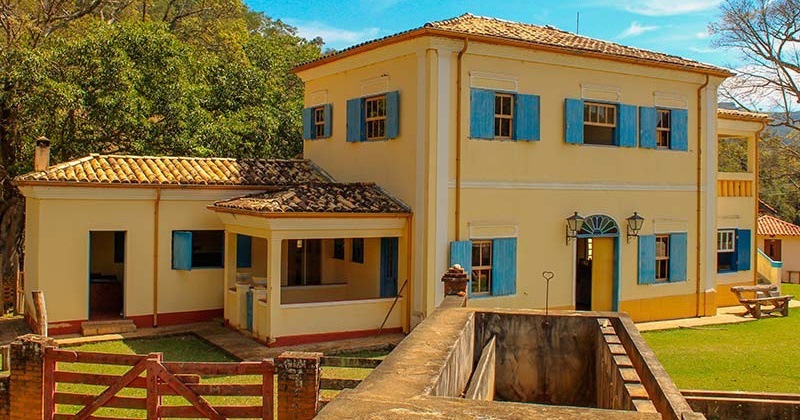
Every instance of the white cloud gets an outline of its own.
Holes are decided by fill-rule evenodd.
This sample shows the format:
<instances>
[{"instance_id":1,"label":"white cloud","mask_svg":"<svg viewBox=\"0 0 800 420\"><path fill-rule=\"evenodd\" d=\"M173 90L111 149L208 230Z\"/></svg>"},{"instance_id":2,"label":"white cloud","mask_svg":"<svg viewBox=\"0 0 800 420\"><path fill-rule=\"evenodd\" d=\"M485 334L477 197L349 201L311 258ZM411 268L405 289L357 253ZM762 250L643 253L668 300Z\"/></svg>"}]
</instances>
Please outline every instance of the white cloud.
<instances>
[{"instance_id":1,"label":"white cloud","mask_svg":"<svg viewBox=\"0 0 800 420\"><path fill-rule=\"evenodd\" d=\"M623 0L613 2L612 6L622 9L631 13L649 16L666 16L700 12L712 9L718 7L722 0L673 0L669 1L657 0Z\"/></svg>"},{"instance_id":2,"label":"white cloud","mask_svg":"<svg viewBox=\"0 0 800 420\"><path fill-rule=\"evenodd\" d=\"M718 51L712 48L704 47L691 46L687 48L693 52L703 54L704 54L714 53Z\"/></svg>"},{"instance_id":3,"label":"white cloud","mask_svg":"<svg viewBox=\"0 0 800 420\"><path fill-rule=\"evenodd\" d=\"M371 27L355 30L337 28L319 21L303 21L291 19L286 19L287 23L297 28L299 36L308 39L313 39L320 36L328 47L341 48L367 41L379 37L381 30L377 27Z\"/></svg>"},{"instance_id":4,"label":"white cloud","mask_svg":"<svg viewBox=\"0 0 800 420\"><path fill-rule=\"evenodd\" d=\"M710 37L710 35L708 31L700 31L695 34L695 37L698 39L706 39Z\"/></svg>"},{"instance_id":5,"label":"white cloud","mask_svg":"<svg viewBox=\"0 0 800 420\"><path fill-rule=\"evenodd\" d=\"M635 21L630 24L630 26L617 37L619 38L626 38L638 36L643 34L647 32L653 31L659 28L658 26L644 26Z\"/></svg>"}]
</instances>

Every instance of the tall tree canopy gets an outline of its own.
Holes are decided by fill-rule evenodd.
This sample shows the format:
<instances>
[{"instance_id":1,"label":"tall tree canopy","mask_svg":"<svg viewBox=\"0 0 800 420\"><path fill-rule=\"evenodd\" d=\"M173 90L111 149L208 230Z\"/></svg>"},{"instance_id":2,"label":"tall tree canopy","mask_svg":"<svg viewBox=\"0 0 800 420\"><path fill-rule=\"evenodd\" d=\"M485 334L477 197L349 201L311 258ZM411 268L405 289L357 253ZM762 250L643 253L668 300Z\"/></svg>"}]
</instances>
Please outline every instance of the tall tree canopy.
<instances>
[{"instance_id":1,"label":"tall tree canopy","mask_svg":"<svg viewBox=\"0 0 800 420\"><path fill-rule=\"evenodd\" d=\"M206 156L290 158L302 152L300 111L303 101L303 83L290 71L294 65L319 57L323 41L301 39L292 27L251 10L238 0L0 0L0 268L5 286L14 282L21 242L24 205L17 189L10 183L13 176L31 170L34 140L43 135L52 141L51 159L58 163L94 152Z\"/></svg>"}]
</instances>

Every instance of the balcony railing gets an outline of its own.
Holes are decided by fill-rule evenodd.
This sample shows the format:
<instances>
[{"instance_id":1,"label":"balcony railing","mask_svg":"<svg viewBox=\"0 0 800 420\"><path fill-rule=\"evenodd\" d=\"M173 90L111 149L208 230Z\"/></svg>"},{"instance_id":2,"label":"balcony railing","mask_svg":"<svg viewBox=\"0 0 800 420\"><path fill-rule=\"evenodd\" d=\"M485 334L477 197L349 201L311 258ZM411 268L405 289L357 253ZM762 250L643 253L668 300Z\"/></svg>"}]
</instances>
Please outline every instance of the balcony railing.
<instances>
[{"instance_id":1,"label":"balcony railing","mask_svg":"<svg viewBox=\"0 0 800 420\"><path fill-rule=\"evenodd\" d=\"M723 179L719 179L717 187L718 197L753 197L753 180Z\"/></svg>"}]
</instances>

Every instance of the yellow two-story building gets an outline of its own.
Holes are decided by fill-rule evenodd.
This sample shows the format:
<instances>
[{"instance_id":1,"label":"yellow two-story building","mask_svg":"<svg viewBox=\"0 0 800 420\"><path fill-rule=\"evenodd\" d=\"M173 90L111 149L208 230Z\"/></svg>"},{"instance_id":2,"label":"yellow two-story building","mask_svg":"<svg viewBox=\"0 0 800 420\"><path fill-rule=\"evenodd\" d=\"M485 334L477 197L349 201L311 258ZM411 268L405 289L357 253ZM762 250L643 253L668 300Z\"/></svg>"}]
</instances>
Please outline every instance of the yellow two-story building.
<instances>
[{"instance_id":1,"label":"yellow two-story building","mask_svg":"<svg viewBox=\"0 0 800 420\"><path fill-rule=\"evenodd\" d=\"M413 328L443 299L439 278L450 264L460 264L471 273L470 306L626 311L637 321L713 315L720 304L731 304L729 286L755 283L753 232L756 214L756 138L765 121L762 115L717 110L717 87L731 72L708 64L581 36L556 29L466 14L345 49L294 69L305 84L304 160L283 165L301 171L299 179L279 179L279 170L257 178L224 173L218 186L203 176L188 177L170 166L163 177L156 170L135 178L117 164L131 158L105 159L103 170L116 175L81 179L67 163L18 178L29 200L26 279L41 289L63 290L64 281L82 285L71 301L48 313L72 326L91 318L85 301L87 277L103 285L103 272L93 277L86 237L97 229L118 232L105 240L130 244L136 230L147 229L134 251L128 246L125 291L144 299L134 305L123 298L121 317L147 316L141 324L153 325L159 313L173 313L173 300L184 311L223 309L226 322L271 343L287 343ZM191 285L193 261L213 259L210 303L192 307L193 291L176 300L171 295ZM718 171L718 141L745 141L746 163L736 172ZM56 229L42 227L58 218L66 225L77 210L90 213L103 207L102 228L93 218ZM161 220L157 206L174 206L163 200L179 201L190 218ZM78 239L83 238L70 259L58 258L60 279L48 265L52 255ZM47 210L65 198L63 191L78 191L67 198L85 200L72 209ZM89 193L89 183L115 190L114 201ZM107 207L130 205L135 195L145 209L136 214ZM192 160L175 158L185 172L197 171ZM132 278L131 259L148 259ZM203 220L203 227L193 227L193 216Z\"/></svg>"}]
</instances>

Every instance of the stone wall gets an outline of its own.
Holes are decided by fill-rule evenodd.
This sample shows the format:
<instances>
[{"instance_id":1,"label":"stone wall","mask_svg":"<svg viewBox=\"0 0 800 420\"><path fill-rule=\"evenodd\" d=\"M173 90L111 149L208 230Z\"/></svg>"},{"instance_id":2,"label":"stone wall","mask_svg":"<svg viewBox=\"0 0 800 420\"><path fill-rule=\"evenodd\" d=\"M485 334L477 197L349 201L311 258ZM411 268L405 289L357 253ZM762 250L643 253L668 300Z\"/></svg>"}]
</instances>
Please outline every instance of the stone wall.
<instances>
[{"instance_id":1,"label":"stone wall","mask_svg":"<svg viewBox=\"0 0 800 420\"><path fill-rule=\"evenodd\" d=\"M791 420L800 419L800 394L785 394L718 391L681 391L691 407L696 411L704 413L708 419L720 420L757 419L780 419Z\"/></svg>"}]
</instances>

